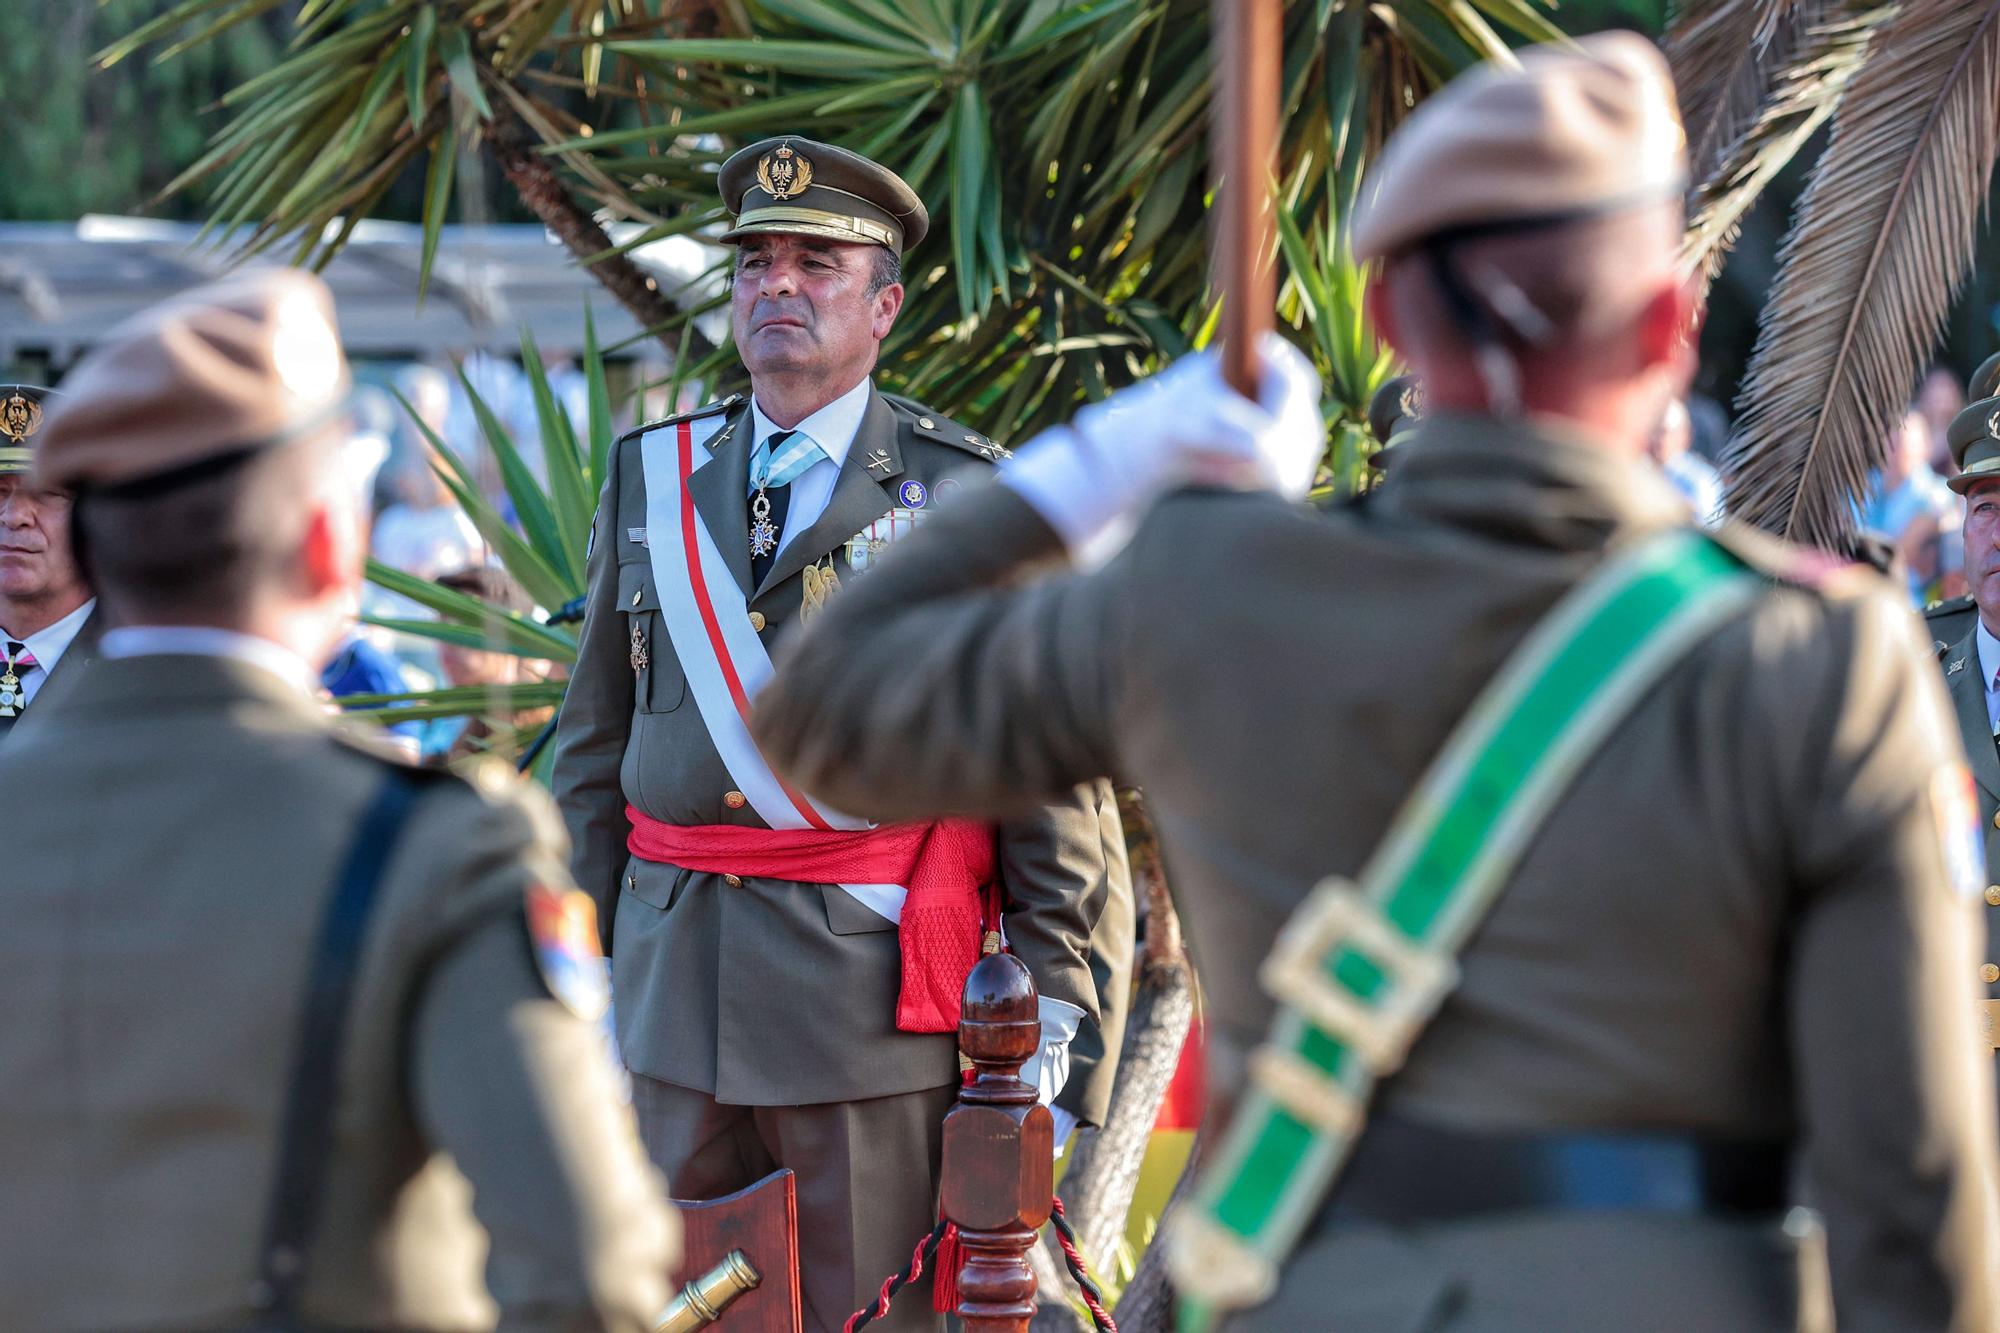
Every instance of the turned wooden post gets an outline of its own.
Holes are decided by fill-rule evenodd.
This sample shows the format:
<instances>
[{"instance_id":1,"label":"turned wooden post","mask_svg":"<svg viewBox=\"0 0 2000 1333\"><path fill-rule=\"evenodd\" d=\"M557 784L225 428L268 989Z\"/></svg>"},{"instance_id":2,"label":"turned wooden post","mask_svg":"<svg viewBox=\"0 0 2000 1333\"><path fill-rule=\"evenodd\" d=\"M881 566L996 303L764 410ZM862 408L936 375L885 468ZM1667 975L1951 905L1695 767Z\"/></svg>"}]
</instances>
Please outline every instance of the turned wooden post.
<instances>
[{"instance_id":1,"label":"turned wooden post","mask_svg":"<svg viewBox=\"0 0 2000 1333\"><path fill-rule=\"evenodd\" d=\"M1036 1309L1036 1281L1027 1257L1050 1213L1053 1194L1052 1120L1049 1111L1037 1103L1035 1089L1018 1077L1021 1066L1033 1057L1040 1043L1037 994L1027 967L1011 954L989 954L972 970L965 987L959 1035L961 1049L976 1071L943 1124L941 1214L958 1226L963 1248L957 1311L966 1333L1026 1333Z\"/></svg>"}]
</instances>

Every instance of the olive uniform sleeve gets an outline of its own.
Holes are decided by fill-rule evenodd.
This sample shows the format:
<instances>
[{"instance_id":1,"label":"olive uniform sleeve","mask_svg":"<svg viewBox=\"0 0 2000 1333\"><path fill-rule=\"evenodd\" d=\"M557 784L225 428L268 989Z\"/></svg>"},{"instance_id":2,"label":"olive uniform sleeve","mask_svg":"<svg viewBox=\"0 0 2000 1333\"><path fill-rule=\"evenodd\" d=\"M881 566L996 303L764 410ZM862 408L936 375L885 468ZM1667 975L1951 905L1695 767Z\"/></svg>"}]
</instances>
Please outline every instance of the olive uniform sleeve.
<instances>
[{"instance_id":1,"label":"olive uniform sleeve","mask_svg":"<svg viewBox=\"0 0 2000 1333\"><path fill-rule=\"evenodd\" d=\"M624 801L620 775L634 710L634 680L617 597L618 578L616 528L620 492L619 461L621 446L611 449L606 480L594 520L587 569L586 602L577 655L559 717L552 785L572 846L571 868L578 885L595 900L605 947L609 951L620 875L626 860Z\"/></svg>"},{"instance_id":2,"label":"olive uniform sleeve","mask_svg":"<svg viewBox=\"0 0 2000 1333\"><path fill-rule=\"evenodd\" d=\"M522 792L521 799L487 804L453 831L467 850L459 871L471 883L462 900L510 905L481 912L433 959L415 996L407 1034L412 1107L422 1136L436 1150L448 1153L472 1185L474 1213L491 1238L486 1277L505 1329L649 1330L668 1299L668 1277L679 1256L679 1229L665 1199L664 1182L647 1162L600 1024L570 1007L601 993L602 977L579 970L556 982L559 999L531 941L522 905L531 886L573 893L562 866L554 812L527 808L540 793Z\"/></svg>"},{"instance_id":3,"label":"olive uniform sleeve","mask_svg":"<svg viewBox=\"0 0 2000 1333\"><path fill-rule=\"evenodd\" d=\"M1031 816L1037 804L1073 798L1078 785L1114 773L1120 645L1130 611L1122 599L1123 562L1088 575L1066 572L1060 539L1027 503L1000 484L974 484L840 596L781 654L776 679L759 695L755 725L759 745L779 770L842 809L886 820L950 813L1006 818Z\"/></svg>"},{"instance_id":4,"label":"olive uniform sleeve","mask_svg":"<svg viewBox=\"0 0 2000 1333\"><path fill-rule=\"evenodd\" d=\"M664 1182L646 1161L606 1052L604 1034L551 998L537 977L520 918L495 917L437 964L414 1025L413 1088L420 1125L427 1139L451 1156L473 1185L475 1214L492 1239L486 1280L507 1328L648 1330L667 1302L670 1267L677 1259L678 1228L664 1202Z\"/></svg>"},{"instance_id":5,"label":"olive uniform sleeve","mask_svg":"<svg viewBox=\"0 0 2000 1333\"><path fill-rule=\"evenodd\" d=\"M1807 1191L1826 1219L1837 1316L1842 1330L2000 1328L1995 1299L1995 1148L1992 1064L1976 1027L1980 886L1955 881L1947 850L1952 839L1971 839L1968 783L1941 689L1910 615L1883 590L1828 603L1833 649L1769 673L1760 683L1766 717L1790 718L1796 768L1780 776L1794 824L1783 832L1803 880L1795 886L1788 1012L1802 1112Z\"/></svg>"}]
</instances>

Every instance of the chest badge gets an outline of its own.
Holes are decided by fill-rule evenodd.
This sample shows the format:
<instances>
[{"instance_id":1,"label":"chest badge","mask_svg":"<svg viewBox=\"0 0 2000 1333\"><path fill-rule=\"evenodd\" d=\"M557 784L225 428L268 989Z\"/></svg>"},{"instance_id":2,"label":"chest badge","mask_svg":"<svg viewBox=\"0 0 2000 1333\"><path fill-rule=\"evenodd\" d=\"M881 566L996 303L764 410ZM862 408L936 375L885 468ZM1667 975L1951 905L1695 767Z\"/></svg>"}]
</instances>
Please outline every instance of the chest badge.
<instances>
[{"instance_id":1,"label":"chest badge","mask_svg":"<svg viewBox=\"0 0 2000 1333\"><path fill-rule=\"evenodd\" d=\"M914 479L905 480L899 487L897 494L901 506L913 510L923 509L927 502L928 491L922 482Z\"/></svg>"},{"instance_id":2,"label":"chest badge","mask_svg":"<svg viewBox=\"0 0 2000 1333\"><path fill-rule=\"evenodd\" d=\"M635 623L631 627L630 644L630 663L635 675L645 670L649 663L649 652L644 629L641 624Z\"/></svg>"}]
</instances>

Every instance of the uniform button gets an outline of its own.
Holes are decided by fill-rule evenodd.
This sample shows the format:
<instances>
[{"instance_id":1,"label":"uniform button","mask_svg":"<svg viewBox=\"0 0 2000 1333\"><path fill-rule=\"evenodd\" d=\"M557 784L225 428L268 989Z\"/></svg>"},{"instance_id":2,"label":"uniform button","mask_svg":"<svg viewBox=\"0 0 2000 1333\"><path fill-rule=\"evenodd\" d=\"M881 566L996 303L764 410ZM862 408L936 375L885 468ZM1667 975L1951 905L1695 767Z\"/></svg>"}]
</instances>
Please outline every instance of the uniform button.
<instances>
[{"instance_id":1,"label":"uniform button","mask_svg":"<svg viewBox=\"0 0 2000 1333\"><path fill-rule=\"evenodd\" d=\"M2000 906L2000 885L1989 885L1985 892L1985 900L1989 905Z\"/></svg>"},{"instance_id":2,"label":"uniform button","mask_svg":"<svg viewBox=\"0 0 2000 1333\"><path fill-rule=\"evenodd\" d=\"M732 874L723 876L725 884L731 887L741 887L743 880L739 876Z\"/></svg>"},{"instance_id":3,"label":"uniform button","mask_svg":"<svg viewBox=\"0 0 2000 1333\"><path fill-rule=\"evenodd\" d=\"M925 417L919 418L919 425L925 429L935 429L935 424L932 418Z\"/></svg>"},{"instance_id":4,"label":"uniform button","mask_svg":"<svg viewBox=\"0 0 2000 1333\"><path fill-rule=\"evenodd\" d=\"M1981 974L1982 980L1989 984L2000 983L2000 965L1989 963L1981 967Z\"/></svg>"},{"instance_id":5,"label":"uniform button","mask_svg":"<svg viewBox=\"0 0 2000 1333\"><path fill-rule=\"evenodd\" d=\"M754 631L761 632L766 628L767 620L763 613L753 611L749 613L749 623Z\"/></svg>"},{"instance_id":6,"label":"uniform button","mask_svg":"<svg viewBox=\"0 0 2000 1333\"><path fill-rule=\"evenodd\" d=\"M747 803L747 799L740 791L732 790L725 793L723 799L724 806L732 810L741 810Z\"/></svg>"},{"instance_id":7,"label":"uniform button","mask_svg":"<svg viewBox=\"0 0 2000 1333\"><path fill-rule=\"evenodd\" d=\"M639 605L642 599L643 589L634 591L631 600L631 605L635 607Z\"/></svg>"}]
</instances>

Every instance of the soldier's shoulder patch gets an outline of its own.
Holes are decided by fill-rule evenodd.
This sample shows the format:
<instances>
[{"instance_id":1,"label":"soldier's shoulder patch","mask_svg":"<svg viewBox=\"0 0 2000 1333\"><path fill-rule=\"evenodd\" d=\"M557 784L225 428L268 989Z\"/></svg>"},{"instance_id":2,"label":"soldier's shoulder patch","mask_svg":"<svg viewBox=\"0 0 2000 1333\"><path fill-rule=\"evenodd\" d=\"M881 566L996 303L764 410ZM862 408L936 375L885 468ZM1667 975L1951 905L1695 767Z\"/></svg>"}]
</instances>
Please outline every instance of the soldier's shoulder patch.
<instances>
[{"instance_id":1,"label":"soldier's shoulder patch","mask_svg":"<svg viewBox=\"0 0 2000 1333\"><path fill-rule=\"evenodd\" d=\"M576 889L559 889L537 882L527 888L525 905L527 928L539 975L552 995L579 1018L595 1023L603 1017L610 1003L609 964L602 951L594 901Z\"/></svg>"},{"instance_id":2,"label":"soldier's shoulder patch","mask_svg":"<svg viewBox=\"0 0 2000 1333\"><path fill-rule=\"evenodd\" d=\"M1950 884L1955 892L1967 899L1980 897L1984 881L1985 852L1982 823L1972 775L1965 763L1954 761L1938 767L1931 784L1931 802Z\"/></svg>"},{"instance_id":3,"label":"soldier's shoulder patch","mask_svg":"<svg viewBox=\"0 0 2000 1333\"><path fill-rule=\"evenodd\" d=\"M1012 455L1010 451L992 439L910 399L898 395L882 394L915 437L962 450L988 462L995 462Z\"/></svg>"}]
</instances>

